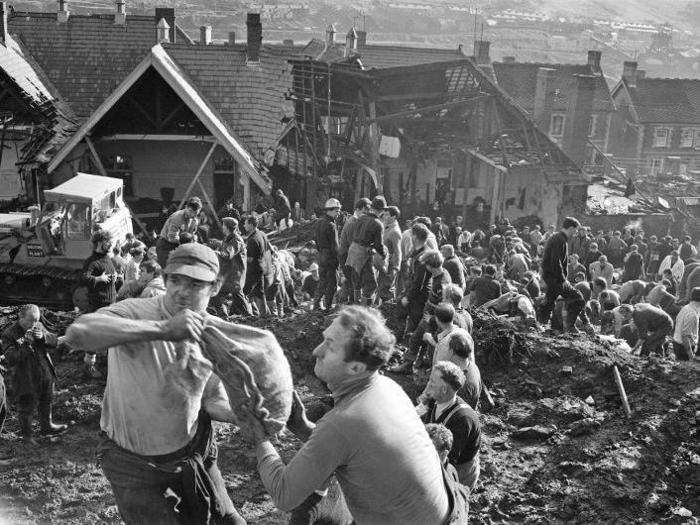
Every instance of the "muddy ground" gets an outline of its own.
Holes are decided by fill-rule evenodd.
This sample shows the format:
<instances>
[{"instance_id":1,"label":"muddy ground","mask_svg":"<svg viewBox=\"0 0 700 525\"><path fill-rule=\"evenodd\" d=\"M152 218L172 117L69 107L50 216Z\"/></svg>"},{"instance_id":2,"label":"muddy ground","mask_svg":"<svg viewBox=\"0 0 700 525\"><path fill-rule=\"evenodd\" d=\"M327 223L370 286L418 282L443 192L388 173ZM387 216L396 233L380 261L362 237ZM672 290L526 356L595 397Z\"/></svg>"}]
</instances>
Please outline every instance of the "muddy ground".
<instances>
[{"instance_id":1,"label":"muddy ground","mask_svg":"<svg viewBox=\"0 0 700 525\"><path fill-rule=\"evenodd\" d=\"M700 399L699 362L680 364L669 359L633 357L610 342L585 336L552 338L535 332L516 336L501 324L478 318L475 327L478 363L496 404L491 410L482 399L482 478L471 498L472 523L555 522L681 523L696 522L700 512L700 448L696 415ZM70 356L58 362L59 378L54 412L57 420L72 423L68 433L42 442L36 448L24 448L19 440L17 422L11 417L0 440L0 467L0 523L40 523L84 524L121 522L108 485L95 462L103 382L85 382L77 371L80 359ZM234 428L221 424L217 429L220 445L219 463L233 501L248 521L255 523L283 523L287 515L275 509L259 481L252 451L241 443ZM298 388L316 418L324 411L326 390L312 375L311 351L321 338L321 332L328 320L313 313L301 313L288 320L263 323L275 333L288 354ZM633 411L631 420L625 417L611 371L613 363L619 367ZM284 436L280 443L287 455L292 455L299 442ZM397 378L412 396L417 389L408 378ZM571 366L571 374L561 370Z\"/></svg>"}]
</instances>

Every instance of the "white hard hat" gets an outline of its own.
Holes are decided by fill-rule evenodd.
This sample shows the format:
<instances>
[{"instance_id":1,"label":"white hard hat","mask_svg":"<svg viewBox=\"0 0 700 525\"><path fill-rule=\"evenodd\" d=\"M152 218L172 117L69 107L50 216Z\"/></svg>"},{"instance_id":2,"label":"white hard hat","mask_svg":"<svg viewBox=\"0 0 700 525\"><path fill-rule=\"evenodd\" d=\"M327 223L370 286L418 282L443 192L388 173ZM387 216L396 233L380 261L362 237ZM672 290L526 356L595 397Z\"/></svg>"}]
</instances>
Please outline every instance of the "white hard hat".
<instances>
[{"instance_id":1,"label":"white hard hat","mask_svg":"<svg viewBox=\"0 0 700 525\"><path fill-rule=\"evenodd\" d=\"M329 198L326 202L324 208L325 209L341 209L342 207L340 203L337 199L333 198Z\"/></svg>"}]
</instances>

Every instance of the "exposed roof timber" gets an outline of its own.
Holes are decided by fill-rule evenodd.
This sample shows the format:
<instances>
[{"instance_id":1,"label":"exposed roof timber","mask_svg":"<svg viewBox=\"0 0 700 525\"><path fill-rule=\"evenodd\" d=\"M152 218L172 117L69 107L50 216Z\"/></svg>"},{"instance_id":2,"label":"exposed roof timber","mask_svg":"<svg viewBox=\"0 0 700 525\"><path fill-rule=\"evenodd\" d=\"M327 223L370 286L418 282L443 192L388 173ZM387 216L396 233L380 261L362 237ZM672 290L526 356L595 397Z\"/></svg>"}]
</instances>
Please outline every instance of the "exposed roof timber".
<instances>
[{"instance_id":1,"label":"exposed roof timber","mask_svg":"<svg viewBox=\"0 0 700 525\"><path fill-rule=\"evenodd\" d=\"M150 52L93 113L71 138L63 146L49 164L47 169L49 173L55 170L65 158L123 96L150 67L154 68L227 151L238 163L244 172L268 195L271 190L271 181L260 173L261 167L227 128L222 120L206 102L189 80L186 75L160 44L153 46Z\"/></svg>"},{"instance_id":2,"label":"exposed roof timber","mask_svg":"<svg viewBox=\"0 0 700 525\"><path fill-rule=\"evenodd\" d=\"M434 105L421 107L391 114L379 116L374 119L367 120L366 123L368 124L410 116L421 113L436 111L450 107L467 104L486 98L490 97L490 94L485 93L477 96L464 99L456 100Z\"/></svg>"}]
</instances>

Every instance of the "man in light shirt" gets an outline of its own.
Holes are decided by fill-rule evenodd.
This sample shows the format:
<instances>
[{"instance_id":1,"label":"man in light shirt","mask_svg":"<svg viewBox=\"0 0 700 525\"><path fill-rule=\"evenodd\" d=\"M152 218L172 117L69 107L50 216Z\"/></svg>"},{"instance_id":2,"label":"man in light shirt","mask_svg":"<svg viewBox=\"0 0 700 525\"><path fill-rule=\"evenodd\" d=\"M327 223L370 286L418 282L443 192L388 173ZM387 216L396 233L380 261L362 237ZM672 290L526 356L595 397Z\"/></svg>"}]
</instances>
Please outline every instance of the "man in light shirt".
<instances>
[{"instance_id":1,"label":"man in light shirt","mask_svg":"<svg viewBox=\"0 0 700 525\"><path fill-rule=\"evenodd\" d=\"M220 287L218 257L208 246L192 243L179 246L171 253L165 270L167 287L165 295L149 298L127 299L78 318L67 331L65 342L70 346L108 355L108 376L103 401L100 425L105 437L101 452L101 466L112 487L121 516L126 524L175 523L211 523L243 524L226 491L225 484L216 463L216 445L213 438L211 419L236 423L221 382L212 372L212 364L202 356L200 347L187 340L199 341L203 331L209 299L217 294ZM175 502L162 494L169 488L181 501ZM269 332L267 344L278 344Z\"/></svg>"},{"instance_id":2,"label":"man in light shirt","mask_svg":"<svg viewBox=\"0 0 700 525\"><path fill-rule=\"evenodd\" d=\"M698 340L698 326L700 311L700 287L696 287L691 291L690 298L690 302L681 309L676 318L673 339L674 353L679 360L691 360L696 353Z\"/></svg>"},{"instance_id":3,"label":"man in light shirt","mask_svg":"<svg viewBox=\"0 0 700 525\"><path fill-rule=\"evenodd\" d=\"M180 234L184 233L196 236L197 231L199 224L198 216L202 208L202 203L200 197L192 197L186 203L183 209L177 211L170 215L164 225L156 242L156 249L158 262L162 268L166 266L169 253L177 247L180 243Z\"/></svg>"}]
</instances>

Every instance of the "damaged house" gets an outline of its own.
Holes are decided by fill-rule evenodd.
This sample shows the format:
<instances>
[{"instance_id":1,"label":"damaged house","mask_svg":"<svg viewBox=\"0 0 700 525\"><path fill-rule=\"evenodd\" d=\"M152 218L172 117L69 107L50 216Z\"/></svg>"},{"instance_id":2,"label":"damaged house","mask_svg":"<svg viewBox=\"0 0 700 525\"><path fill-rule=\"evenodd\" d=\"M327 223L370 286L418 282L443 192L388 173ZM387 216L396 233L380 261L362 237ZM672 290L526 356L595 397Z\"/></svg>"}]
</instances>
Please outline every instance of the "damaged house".
<instances>
[{"instance_id":1,"label":"damaged house","mask_svg":"<svg viewBox=\"0 0 700 525\"><path fill-rule=\"evenodd\" d=\"M296 106L296 121L315 163L319 183L325 185L327 193L340 197L347 208L358 195L382 193L399 205L407 216L416 213L463 214L473 221L488 222L499 216L517 220L536 215L546 223L556 223L563 215L579 213L585 206L587 181L571 158L533 123L532 119L478 67L474 59L452 53L450 58L409 65L381 64L374 68L367 65L378 59L363 60L363 49L357 45L357 31L350 30L341 57L322 55L318 59L292 60L294 81L292 96ZM339 54L335 45L333 55Z\"/></svg>"}]
</instances>

